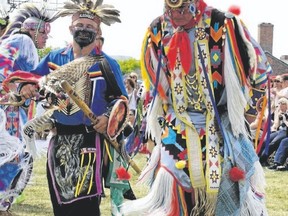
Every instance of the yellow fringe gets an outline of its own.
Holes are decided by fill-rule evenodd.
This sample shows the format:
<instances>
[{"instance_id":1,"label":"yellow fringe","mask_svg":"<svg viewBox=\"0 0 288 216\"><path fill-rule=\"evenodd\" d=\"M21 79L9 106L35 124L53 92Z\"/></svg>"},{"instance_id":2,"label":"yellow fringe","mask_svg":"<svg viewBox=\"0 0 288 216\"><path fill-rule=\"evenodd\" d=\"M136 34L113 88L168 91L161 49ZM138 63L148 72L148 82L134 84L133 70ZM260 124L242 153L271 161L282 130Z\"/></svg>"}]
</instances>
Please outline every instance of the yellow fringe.
<instances>
[{"instance_id":1,"label":"yellow fringe","mask_svg":"<svg viewBox=\"0 0 288 216\"><path fill-rule=\"evenodd\" d=\"M217 194L212 194L208 193L210 194L206 194L206 200L205 211L205 215L210 216L214 216L215 214L217 199Z\"/></svg>"},{"instance_id":2,"label":"yellow fringe","mask_svg":"<svg viewBox=\"0 0 288 216\"><path fill-rule=\"evenodd\" d=\"M110 162L114 162L113 161L110 151L109 146L109 144L108 144L106 139L104 139L105 146L107 154L109 158Z\"/></svg>"},{"instance_id":3,"label":"yellow fringe","mask_svg":"<svg viewBox=\"0 0 288 216\"><path fill-rule=\"evenodd\" d=\"M74 197L77 197L79 193L78 194L80 183L80 177L78 177L76 188L75 190ZM82 154L81 159L80 167L82 167L84 162L84 154Z\"/></svg>"},{"instance_id":4,"label":"yellow fringe","mask_svg":"<svg viewBox=\"0 0 288 216\"><path fill-rule=\"evenodd\" d=\"M205 192L205 188L198 188L200 189L195 189L194 194L195 192L195 205L191 213L192 216L197 216L204 213L205 216L213 216L215 215L217 196L217 194L213 193L213 194Z\"/></svg>"},{"instance_id":5,"label":"yellow fringe","mask_svg":"<svg viewBox=\"0 0 288 216\"><path fill-rule=\"evenodd\" d=\"M88 172L91 162L91 153L89 153L89 161L87 165L83 176L82 179L78 192L77 196L78 195L79 195L82 188Z\"/></svg>"},{"instance_id":6,"label":"yellow fringe","mask_svg":"<svg viewBox=\"0 0 288 216\"><path fill-rule=\"evenodd\" d=\"M93 183L93 176L94 170L92 165L92 169L91 174L89 187L87 193L88 194L90 194ZM96 153L94 153L93 163L91 164L94 164L96 160Z\"/></svg>"}]
</instances>

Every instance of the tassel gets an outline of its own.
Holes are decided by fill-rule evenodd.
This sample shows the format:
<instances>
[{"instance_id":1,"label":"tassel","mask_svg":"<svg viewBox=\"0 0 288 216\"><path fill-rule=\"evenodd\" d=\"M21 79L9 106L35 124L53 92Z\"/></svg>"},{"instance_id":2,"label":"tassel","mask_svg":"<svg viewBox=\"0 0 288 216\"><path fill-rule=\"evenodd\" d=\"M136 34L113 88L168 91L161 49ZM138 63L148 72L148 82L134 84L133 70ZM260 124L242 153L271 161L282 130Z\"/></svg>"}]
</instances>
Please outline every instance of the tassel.
<instances>
[{"instance_id":1,"label":"tassel","mask_svg":"<svg viewBox=\"0 0 288 216\"><path fill-rule=\"evenodd\" d=\"M228 11L238 16L240 15L241 11L240 7L236 5L231 5L228 9Z\"/></svg>"},{"instance_id":2,"label":"tassel","mask_svg":"<svg viewBox=\"0 0 288 216\"><path fill-rule=\"evenodd\" d=\"M132 177L131 176L124 167L120 167L118 168L117 168L115 172L116 172L117 176L117 179L120 180L128 180Z\"/></svg>"},{"instance_id":3,"label":"tassel","mask_svg":"<svg viewBox=\"0 0 288 216\"><path fill-rule=\"evenodd\" d=\"M243 180L245 178L245 174L244 171L237 167L234 167L230 169L229 174L230 179L234 182L238 182L239 180Z\"/></svg>"},{"instance_id":4,"label":"tassel","mask_svg":"<svg viewBox=\"0 0 288 216\"><path fill-rule=\"evenodd\" d=\"M185 160L181 160L177 162L176 161L175 165L177 169L184 169L186 166L186 161Z\"/></svg>"}]
</instances>

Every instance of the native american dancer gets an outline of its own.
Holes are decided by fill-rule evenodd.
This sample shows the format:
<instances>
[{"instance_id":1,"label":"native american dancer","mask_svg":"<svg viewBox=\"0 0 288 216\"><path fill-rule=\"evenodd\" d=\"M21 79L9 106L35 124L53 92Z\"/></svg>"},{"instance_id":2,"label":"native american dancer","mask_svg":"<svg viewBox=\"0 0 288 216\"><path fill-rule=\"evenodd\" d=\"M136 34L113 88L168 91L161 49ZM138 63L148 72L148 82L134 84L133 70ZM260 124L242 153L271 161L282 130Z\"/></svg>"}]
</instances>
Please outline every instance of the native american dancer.
<instances>
[{"instance_id":1,"label":"native american dancer","mask_svg":"<svg viewBox=\"0 0 288 216\"><path fill-rule=\"evenodd\" d=\"M50 22L54 21L57 17L56 15L51 15L45 10L38 9L35 5L27 3L21 5L14 15L10 20L10 22L4 34L1 38L0 55L0 73L1 81L10 74L17 70L30 71L36 68L39 61L39 58L37 49L41 49L45 47L49 32L50 32ZM21 137L21 129L20 124L27 122L27 110L14 106L5 106L7 118L7 129L11 135Z\"/></svg>"},{"instance_id":2,"label":"native american dancer","mask_svg":"<svg viewBox=\"0 0 288 216\"><path fill-rule=\"evenodd\" d=\"M110 188L112 207L112 215L119 215L119 207L124 197L134 198L129 183L129 173L125 172L129 164L123 159L122 152L108 144L111 140L121 141L123 131L128 119L128 112L127 93L125 89L121 71L118 62L106 54L96 46L97 37L101 35L100 23L110 25L116 22L120 22L119 13L112 5L103 4L102 0L96 1L75 1L65 3L64 9L60 11L61 16L72 15L72 22L69 28L73 37L73 43L64 48L52 51L41 60L37 68L28 75L20 72L14 76L9 76L4 82L5 86L12 82L20 82L22 86L20 93L29 99L35 95L35 88L42 88L54 95L50 110L25 125L24 132L25 139L33 142L33 132L43 127L44 121L48 128L54 127L56 132L50 140L48 151L47 173L50 193L54 214L59 216L70 215L100 215L100 203L105 187ZM60 86L63 80L67 81L80 98L96 117L93 122L75 102L68 97ZM26 76L26 81L20 77ZM33 143L30 147L33 153Z\"/></svg>"},{"instance_id":3,"label":"native american dancer","mask_svg":"<svg viewBox=\"0 0 288 216\"><path fill-rule=\"evenodd\" d=\"M243 22L235 14L228 12L224 13L212 7L208 7L203 0L165 0L164 14L154 20L149 27L143 42L141 72L146 88L149 89L151 84L154 90L153 99L147 114L146 136L152 138L156 145L153 150L150 160L141 175L139 181L147 183L152 186L147 196L124 204L121 211L126 215L161 215L165 216L186 215L267 215L264 186L265 182L263 171L248 134L245 122L245 110L251 99L250 92L251 88L265 83L271 70L263 51L251 37ZM154 122L158 117L158 124Z\"/></svg>"},{"instance_id":4,"label":"native american dancer","mask_svg":"<svg viewBox=\"0 0 288 216\"><path fill-rule=\"evenodd\" d=\"M33 4L25 3L18 8L10 19L10 22L1 38L0 53L0 82L1 98L0 105L2 104L1 109L5 110L6 117L5 122L8 133L21 139L21 124L24 124L27 120L27 115L29 117L28 104L24 104L22 107L9 105L5 105L5 101L1 100L17 91L17 86L11 85L9 92L2 88L2 83L5 78L18 70L30 71L36 67L39 61L37 49L41 49L45 46L50 30L50 22L54 21L57 17L48 13L47 11L40 9ZM29 178L32 165L32 159L29 153L24 154L25 150L24 144L19 144L16 148L12 148L11 143L1 139L1 166L0 169L1 173L1 203L6 206L0 210L7 210L16 197L23 191ZM25 183L20 179L26 179ZM10 172L8 167L12 167ZM5 155L4 160L2 156ZM15 151L9 151L13 149ZM7 160L8 158L12 161Z\"/></svg>"}]
</instances>

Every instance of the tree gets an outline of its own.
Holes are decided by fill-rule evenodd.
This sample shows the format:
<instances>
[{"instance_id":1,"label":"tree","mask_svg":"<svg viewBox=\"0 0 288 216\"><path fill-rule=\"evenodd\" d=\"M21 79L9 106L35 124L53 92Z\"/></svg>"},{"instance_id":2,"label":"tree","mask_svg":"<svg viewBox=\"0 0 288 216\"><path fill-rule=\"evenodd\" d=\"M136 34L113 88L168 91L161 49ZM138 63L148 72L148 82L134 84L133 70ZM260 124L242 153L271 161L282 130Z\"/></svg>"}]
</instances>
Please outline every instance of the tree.
<instances>
[{"instance_id":1,"label":"tree","mask_svg":"<svg viewBox=\"0 0 288 216\"><path fill-rule=\"evenodd\" d=\"M52 47L50 46L48 47L47 47L43 49L38 49L38 54L40 59L41 59L49 53L52 49Z\"/></svg>"},{"instance_id":2,"label":"tree","mask_svg":"<svg viewBox=\"0 0 288 216\"><path fill-rule=\"evenodd\" d=\"M133 58L129 58L128 60L119 60L118 62L123 73L123 75L127 74L134 71L140 71L140 61Z\"/></svg>"}]
</instances>

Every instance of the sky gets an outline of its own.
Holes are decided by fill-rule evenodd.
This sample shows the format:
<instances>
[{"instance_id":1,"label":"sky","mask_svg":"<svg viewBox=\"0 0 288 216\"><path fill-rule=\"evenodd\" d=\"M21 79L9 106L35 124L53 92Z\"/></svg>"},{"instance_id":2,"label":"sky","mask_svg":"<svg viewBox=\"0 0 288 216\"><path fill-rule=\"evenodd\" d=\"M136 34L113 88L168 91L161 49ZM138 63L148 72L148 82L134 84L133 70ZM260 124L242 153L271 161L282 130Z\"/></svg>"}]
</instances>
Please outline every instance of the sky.
<instances>
[{"instance_id":1,"label":"sky","mask_svg":"<svg viewBox=\"0 0 288 216\"><path fill-rule=\"evenodd\" d=\"M105 37L104 50L107 54L115 56L116 55L129 56L139 60L140 56L141 48L143 38L147 28L151 22L155 18L163 13L164 0L104 0L104 4L110 4L120 11L120 15L121 23L115 23L110 26L102 25L103 36ZM284 17L287 12L287 8L279 3L280 1L283 5L287 0L278 0L274 1L262 0L204 0L207 4L221 10L227 10L231 5L235 5L239 6L241 10L240 17L245 23L253 37L258 41L258 26L261 22L274 24L273 55L278 58L283 55L288 55L288 45L287 38L288 34L286 20ZM73 39L68 30L71 21L69 17L65 18L60 18L52 23L52 27L49 39L47 45L54 47L61 47ZM273 2L277 2L279 4L273 4ZM5 0L0 0L1 2Z\"/></svg>"}]
</instances>

